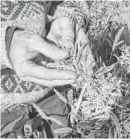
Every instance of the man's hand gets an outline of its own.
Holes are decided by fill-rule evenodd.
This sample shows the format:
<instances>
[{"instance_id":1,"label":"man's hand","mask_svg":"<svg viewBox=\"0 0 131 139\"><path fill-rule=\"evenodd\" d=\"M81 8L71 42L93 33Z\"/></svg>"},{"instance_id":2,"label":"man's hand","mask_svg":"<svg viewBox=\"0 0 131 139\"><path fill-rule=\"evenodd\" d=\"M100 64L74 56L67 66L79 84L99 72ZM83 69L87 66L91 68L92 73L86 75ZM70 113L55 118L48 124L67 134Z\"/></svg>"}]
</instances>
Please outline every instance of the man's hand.
<instances>
[{"instance_id":1,"label":"man's hand","mask_svg":"<svg viewBox=\"0 0 131 139\"><path fill-rule=\"evenodd\" d=\"M58 46L63 48L64 47L69 49L74 47L74 43L75 31L75 24L73 20L67 17L61 17L63 18L59 18L53 21L49 32L47 36L47 40L48 39L56 43Z\"/></svg>"},{"instance_id":2,"label":"man's hand","mask_svg":"<svg viewBox=\"0 0 131 139\"><path fill-rule=\"evenodd\" d=\"M49 68L42 66L36 64L31 60L34 59L37 55L38 57L40 53L54 60L61 60L66 58L69 56L69 52L63 49L63 50L59 48L53 44L48 43L42 38L38 35L24 31L15 31L12 41L9 54L10 59L15 71L16 71L17 74L22 80L29 81L39 84L47 86L58 86L67 84L71 84L73 83L75 78L76 78L76 75L73 71L67 70L47 69Z\"/></svg>"}]
</instances>

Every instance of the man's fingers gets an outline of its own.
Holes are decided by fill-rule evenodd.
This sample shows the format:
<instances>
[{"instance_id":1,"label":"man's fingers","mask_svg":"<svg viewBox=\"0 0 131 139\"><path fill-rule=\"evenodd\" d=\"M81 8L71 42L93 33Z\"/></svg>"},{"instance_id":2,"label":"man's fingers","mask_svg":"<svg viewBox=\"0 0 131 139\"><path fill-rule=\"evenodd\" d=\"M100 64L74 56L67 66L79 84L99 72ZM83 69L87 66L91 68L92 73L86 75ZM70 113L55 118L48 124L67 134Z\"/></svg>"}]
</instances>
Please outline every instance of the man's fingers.
<instances>
[{"instance_id":1,"label":"man's fingers","mask_svg":"<svg viewBox=\"0 0 131 139\"><path fill-rule=\"evenodd\" d=\"M46 56L49 57L54 60L61 60L65 59L69 56L69 52L67 50L63 50L59 48L53 44L49 43L46 43L45 47L42 48L44 49L40 49L39 52L40 52Z\"/></svg>"},{"instance_id":2,"label":"man's fingers","mask_svg":"<svg viewBox=\"0 0 131 139\"><path fill-rule=\"evenodd\" d=\"M34 83L46 86L50 87L57 86L61 86L71 84L75 83L74 82L74 80L52 80L52 81L40 79L31 77L24 77L23 80L25 81L34 82Z\"/></svg>"},{"instance_id":3,"label":"man's fingers","mask_svg":"<svg viewBox=\"0 0 131 139\"><path fill-rule=\"evenodd\" d=\"M65 29L61 32L63 32L62 35L62 41L64 45L65 48L73 48L74 46L74 38L75 34L74 36L74 31L69 28L70 29L65 30Z\"/></svg>"},{"instance_id":4,"label":"man's fingers","mask_svg":"<svg viewBox=\"0 0 131 139\"><path fill-rule=\"evenodd\" d=\"M54 60L61 60L65 59L69 56L69 52L66 50L61 49L57 47L54 43L50 42L46 42L46 41L42 39L40 44L36 46L37 45L34 45L34 49L46 56Z\"/></svg>"},{"instance_id":5,"label":"man's fingers","mask_svg":"<svg viewBox=\"0 0 131 139\"><path fill-rule=\"evenodd\" d=\"M34 63L30 61L26 61L24 64L24 68L25 72L28 76L41 79L48 80L74 80L76 77L76 75L73 71L69 70L63 70L53 69L49 69L43 66L39 66Z\"/></svg>"},{"instance_id":6,"label":"man's fingers","mask_svg":"<svg viewBox=\"0 0 131 139\"><path fill-rule=\"evenodd\" d=\"M55 43L56 45L57 43L56 38L52 35L51 31L50 31L47 36L46 39L47 39Z\"/></svg>"},{"instance_id":7,"label":"man's fingers","mask_svg":"<svg viewBox=\"0 0 131 139\"><path fill-rule=\"evenodd\" d=\"M54 42L57 46L59 48L61 48L62 47L63 49L63 44L60 42L62 42L60 38L59 39L55 36L53 35L51 31L50 31L48 35L47 34L47 39L50 41ZM69 56L69 53L68 54Z\"/></svg>"},{"instance_id":8,"label":"man's fingers","mask_svg":"<svg viewBox=\"0 0 131 139\"><path fill-rule=\"evenodd\" d=\"M63 18L63 22L61 24L62 38L63 43L66 48L73 48L74 47L74 43L75 31L75 23L73 22L74 21L68 18Z\"/></svg>"},{"instance_id":9,"label":"man's fingers","mask_svg":"<svg viewBox=\"0 0 131 139\"><path fill-rule=\"evenodd\" d=\"M48 38L53 40L55 38L54 42L57 44L58 44L57 41L58 43L60 39L63 42L61 43L60 43L62 47L69 48L73 48L74 46L75 29L75 24L73 20L67 17L62 17L64 18L60 18L56 20L52 23L50 31L47 37ZM51 37L54 36L53 38Z\"/></svg>"}]
</instances>

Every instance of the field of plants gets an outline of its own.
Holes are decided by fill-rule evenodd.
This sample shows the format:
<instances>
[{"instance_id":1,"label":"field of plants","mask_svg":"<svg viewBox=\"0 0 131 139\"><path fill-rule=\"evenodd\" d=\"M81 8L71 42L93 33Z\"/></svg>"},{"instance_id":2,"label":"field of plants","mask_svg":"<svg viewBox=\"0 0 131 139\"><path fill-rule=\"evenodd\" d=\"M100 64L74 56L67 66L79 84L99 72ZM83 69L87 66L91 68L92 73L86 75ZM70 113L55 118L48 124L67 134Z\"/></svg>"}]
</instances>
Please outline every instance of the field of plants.
<instances>
[{"instance_id":1,"label":"field of plants","mask_svg":"<svg viewBox=\"0 0 131 139\"><path fill-rule=\"evenodd\" d=\"M130 138L130 87L130 72L129 68L130 64L130 33L129 14L130 16L129 7L129 1L122 0L124 1L89 1L90 17L88 32L86 36L82 36L81 33L77 35L76 43L73 52L73 57L72 57L66 61L60 62L58 68L64 68L68 69L72 68L78 75L78 79L71 89L69 89L67 93L67 99L57 89L53 89L59 98L70 106L71 110L69 114L69 125L70 126L66 127L59 121L50 117L47 117L41 109L35 104L32 105L44 119L54 121L62 127L53 131L52 130L54 137L73 138ZM48 66L54 66L49 64ZM87 36L89 39L88 41Z\"/></svg>"}]
</instances>

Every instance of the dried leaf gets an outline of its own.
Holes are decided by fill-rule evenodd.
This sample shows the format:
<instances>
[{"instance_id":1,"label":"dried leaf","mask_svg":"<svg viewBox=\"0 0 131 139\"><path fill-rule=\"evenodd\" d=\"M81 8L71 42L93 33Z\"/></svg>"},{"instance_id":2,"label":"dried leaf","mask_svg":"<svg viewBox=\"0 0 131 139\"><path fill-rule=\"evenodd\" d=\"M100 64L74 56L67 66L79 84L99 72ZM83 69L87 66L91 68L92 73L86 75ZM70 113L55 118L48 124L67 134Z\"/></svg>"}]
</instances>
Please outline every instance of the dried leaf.
<instances>
[{"instance_id":1,"label":"dried leaf","mask_svg":"<svg viewBox=\"0 0 131 139\"><path fill-rule=\"evenodd\" d=\"M85 44L83 44L80 48L77 54L77 62L79 62L81 55L84 49L87 45L87 43Z\"/></svg>"},{"instance_id":2,"label":"dried leaf","mask_svg":"<svg viewBox=\"0 0 131 139\"><path fill-rule=\"evenodd\" d=\"M70 113L69 117L70 115L70 123L72 127L74 126L75 122L75 118L73 113Z\"/></svg>"},{"instance_id":3,"label":"dried leaf","mask_svg":"<svg viewBox=\"0 0 131 139\"><path fill-rule=\"evenodd\" d=\"M113 128L114 127L110 127L108 133L108 137L109 139L113 138L113 130L112 132Z\"/></svg>"},{"instance_id":4,"label":"dried leaf","mask_svg":"<svg viewBox=\"0 0 131 139\"><path fill-rule=\"evenodd\" d=\"M37 105L33 103L34 108L35 108L42 118L46 120L50 120L58 124L59 125L60 125L64 126L65 125L58 120L52 117L46 116L46 115Z\"/></svg>"},{"instance_id":5,"label":"dried leaf","mask_svg":"<svg viewBox=\"0 0 131 139\"><path fill-rule=\"evenodd\" d=\"M72 130L72 128L66 127L62 128L59 128L55 130L54 129L54 133L59 134L63 134L70 133Z\"/></svg>"},{"instance_id":6,"label":"dried leaf","mask_svg":"<svg viewBox=\"0 0 131 139\"><path fill-rule=\"evenodd\" d=\"M77 104L75 112L75 116L76 115L80 107L80 105L82 101L83 95L87 87L87 83L85 83L83 87L81 92L80 93L80 94Z\"/></svg>"},{"instance_id":7,"label":"dried leaf","mask_svg":"<svg viewBox=\"0 0 131 139\"><path fill-rule=\"evenodd\" d=\"M98 77L97 78L102 75L103 75L108 72L110 72L113 68L114 70L114 67L119 63L115 63L110 66L103 68L104 67L101 68L92 75L94 76Z\"/></svg>"},{"instance_id":8,"label":"dried leaf","mask_svg":"<svg viewBox=\"0 0 131 139\"><path fill-rule=\"evenodd\" d=\"M6 125L1 129L1 136L2 136L12 131L13 128L18 121L21 121L19 120L23 117L22 116L20 117L15 120L14 120Z\"/></svg>"},{"instance_id":9,"label":"dried leaf","mask_svg":"<svg viewBox=\"0 0 131 139\"><path fill-rule=\"evenodd\" d=\"M121 129L119 122L119 121L116 115L112 112L110 112L110 115L114 125L115 125L117 134L118 134L118 138L122 137L121 136L120 127Z\"/></svg>"},{"instance_id":10,"label":"dried leaf","mask_svg":"<svg viewBox=\"0 0 131 139\"><path fill-rule=\"evenodd\" d=\"M44 119L46 119L54 122L59 125L64 126L65 126L63 123L56 119L52 117L49 117L49 116Z\"/></svg>"},{"instance_id":11,"label":"dried leaf","mask_svg":"<svg viewBox=\"0 0 131 139\"><path fill-rule=\"evenodd\" d=\"M55 89L54 90L54 91L58 96L60 99L66 103L68 103L66 98L62 95L61 94L60 92Z\"/></svg>"},{"instance_id":12,"label":"dried leaf","mask_svg":"<svg viewBox=\"0 0 131 139\"><path fill-rule=\"evenodd\" d=\"M125 42L123 41L121 41L117 43L116 46L117 48L117 46L122 44L123 43Z\"/></svg>"},{"instance_id":13,"label":"dried leaf","mask_svg":"<svg viewBox=\"0 0 131 139\"><path fill-rule=\"evenodd\" d=\"M74 110L75 109L73 103L73 89L70 89L68 92L67 96L69 105L70 105L72 110Z\"/></svg>"},{"instance_id":14,"label":"dried leaf","mask_svg":"<svg viewBox=\"0 0 131 139\"><path fill-rule=\"evenodd\" d=\"M33 102L33 106L44 120L46 118L46 114L44 113L42 109L41 109L34 103Z\"/></svg>"},{"instance_id":15,"label":"dried leaf","mask_svg":"<svg viewBox=\"0 0 131 139\"><path fill-rule=\"evenodd\" d=\"M77 54L78 50L78 43L76 43L74 47L74 53L73 57L76 59Z\"/></svg>"},{"instance_id":16,"label":"dried leaf","mask_svg":"<svg viewBox=\"0 0 131 139\"><path fill-rule=\"evenodd\" d=\"M119 45L117 45L120 38L125 28L123 26L118 32L116 35L115 39L113 43L112 51L114 51L116 47L117 46Z\"/></svg>"}]
</instances>

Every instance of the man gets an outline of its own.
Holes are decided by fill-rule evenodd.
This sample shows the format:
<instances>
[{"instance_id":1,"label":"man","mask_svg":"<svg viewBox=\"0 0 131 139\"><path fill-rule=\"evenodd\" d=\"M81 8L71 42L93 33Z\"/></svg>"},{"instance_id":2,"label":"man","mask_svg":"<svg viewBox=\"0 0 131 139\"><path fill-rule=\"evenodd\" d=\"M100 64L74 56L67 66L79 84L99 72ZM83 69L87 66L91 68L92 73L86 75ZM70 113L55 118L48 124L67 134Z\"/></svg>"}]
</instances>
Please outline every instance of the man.
<instances>
[{"instance_id":1,"label":"man","mask_svg":"<svg viewBox=\"0 0 131 139\"><path fill-rule=\"evenodd\" d=\"M1 82L2 89L1 93L2 99L1 104L2 116L1 114L2 124L2 137L14 137L23 136L23 125L27 123L27 121L34 120L35 116L31 117L34 113L33 108L29 109L26 104L32 104L32 102L36 102L42 109L46 111L48 115L56 115L57 119L61 119L64 124L67 124L67 116L69 112L68 106L62 102L52 93L50 94L48 90L42 90L47 87L60 86L71 84L73 84L77 76L73 71L69 70L64 70L50 69L40 64L46 59L42 58L45 56L55 61L63 60L69 57L70 55L69 51L74 45L76 27L77 25L77 29L85 27L87 23L86 14L86 2L66 2L58 3L58 5L54 11L51 23L51 27L47 36L47 31L46 26L48 22L48 18L47 15L52 8L54 3L50 1L48 2L41 1L37 2L28 2L20 1L18 2L4 1L1 2L2 7L1 11L2 29L1 27L2 35L1 55L2 69L2 84ZM9 81L17 86L10 90ZM9 124L11 121L14 121L13 125L10 128ZM7 67L14 70L15 72L6 69ZM61 118L57 115L67 115ZM53 129L58 128L54 123ZM59 44L63 49L57 47ZM35 90L33 86L37 86ZM18 120L16 125L15 121ZM55 104L55 109L53 107ZM28 86L32 86L31 88ZM18 118L23 117L20 119Z\"/></svg>"}]
</instances>

